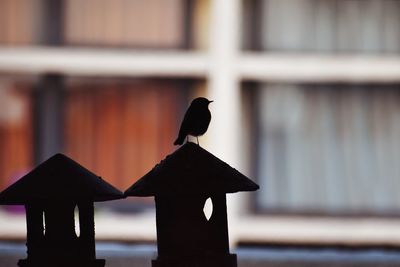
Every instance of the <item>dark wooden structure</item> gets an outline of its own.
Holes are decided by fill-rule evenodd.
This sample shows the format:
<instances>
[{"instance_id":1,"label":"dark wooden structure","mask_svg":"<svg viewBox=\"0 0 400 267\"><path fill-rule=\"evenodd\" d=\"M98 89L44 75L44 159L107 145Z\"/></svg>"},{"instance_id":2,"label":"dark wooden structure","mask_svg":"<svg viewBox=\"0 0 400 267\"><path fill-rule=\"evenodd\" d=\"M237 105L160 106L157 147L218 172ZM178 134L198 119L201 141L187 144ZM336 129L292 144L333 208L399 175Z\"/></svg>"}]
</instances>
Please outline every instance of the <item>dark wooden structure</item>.
<instances>
[{"instance_id":1,"label":"dark wooden structure","mask_svg":"<svg viewBox=\"0 0 400 267\"><path fill-rule=\"evenodd\" d=\"M148 173L125 191L125 196L137 196L141 197L154 196L156 205L158 256L152 263L152 267L190 267L194 266L209 267L232 267L237 266L236 254L230 254L229 247L227 219L226 194L241 191L253 191L259 189L258 185L230 166L196 144L188 142L158 164ZM208 221L203 211L205 200L211 198L213 205L213 212Z\"/></svg>"},{"instance_id":2,"label":"dark wooden structure","mask_svg":"<svg viewBox=\"0 0 400 267\"><path fill-rule=\"evenodd\" d=\"M19 261L18 265L22 267L72 266L101 267L105 265L105 260L96 258L95 249L94 209L93 202L111 200L123 198L123 194L111 185L80 165L76 162L62 154L56 154L38 166L15 183L0 193L0 204L7 205L25 205L27 226L27 251L28 257ZM76 236L75 227L74 213L77 206L79 213L80 236Z\"/></svg>"}]
</instances>

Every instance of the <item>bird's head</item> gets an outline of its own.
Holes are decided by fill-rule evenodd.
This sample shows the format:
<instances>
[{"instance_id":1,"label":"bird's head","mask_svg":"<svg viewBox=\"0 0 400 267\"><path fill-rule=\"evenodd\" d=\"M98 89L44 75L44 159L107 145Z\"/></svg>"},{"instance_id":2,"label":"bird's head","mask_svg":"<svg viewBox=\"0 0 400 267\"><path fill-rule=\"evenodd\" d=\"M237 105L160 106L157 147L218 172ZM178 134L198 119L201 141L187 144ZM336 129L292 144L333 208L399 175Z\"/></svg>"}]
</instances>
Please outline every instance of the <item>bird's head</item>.
<instances>
[{"instance_id":1,"label":"bird's head","mask_svg":"<svg viewBox=\"0 0 400 267\"><path fill-rule=\"evenodd\" d=\"M202 97L197 97L199 98L195 98L192 102L191 105L198 106L204 106L206 107L212 102L214 101L211 101L206 98Z\"/></svg>"}]
</instances>

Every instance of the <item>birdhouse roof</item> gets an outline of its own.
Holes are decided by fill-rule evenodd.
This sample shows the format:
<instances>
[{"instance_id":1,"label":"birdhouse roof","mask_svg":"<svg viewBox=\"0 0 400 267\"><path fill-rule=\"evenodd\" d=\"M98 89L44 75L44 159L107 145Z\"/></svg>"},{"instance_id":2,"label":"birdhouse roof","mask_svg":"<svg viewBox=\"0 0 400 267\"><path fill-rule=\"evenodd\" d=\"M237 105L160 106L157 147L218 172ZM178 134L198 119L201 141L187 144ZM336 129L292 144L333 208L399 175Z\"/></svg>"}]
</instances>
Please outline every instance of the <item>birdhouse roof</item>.
<instances>
[{"instance_id":1,"label":"birdhouse roof","mask_svg":"<svg viewBox=\"0 0 400 267\"><path fill-rule=\"evenodd\" d=\"M77 201L81 200L100 201L104 201L123 198L123 193L108 183L73 160L62 154L57 154L37 166L37 167L0 193L0 204L4 204L17 205L29 203L30 201L43 200L66 200Z\"/></svg>"},{"instance_id":2,"label":"birdhouse roof","mask_svg":"<svg viewBox=\"0 0 400 267\"><path fill-rule=\"evenodd\" d=\"M191 195L196 194L209 195L215 193L232 193L240 191L253 191L258 190L259 186L241 173L196 144L188 142L184 145L168 156L158 164L150 171L125 191L125 196L147 196L170 195Z\"/></svg>"}]
</instances>

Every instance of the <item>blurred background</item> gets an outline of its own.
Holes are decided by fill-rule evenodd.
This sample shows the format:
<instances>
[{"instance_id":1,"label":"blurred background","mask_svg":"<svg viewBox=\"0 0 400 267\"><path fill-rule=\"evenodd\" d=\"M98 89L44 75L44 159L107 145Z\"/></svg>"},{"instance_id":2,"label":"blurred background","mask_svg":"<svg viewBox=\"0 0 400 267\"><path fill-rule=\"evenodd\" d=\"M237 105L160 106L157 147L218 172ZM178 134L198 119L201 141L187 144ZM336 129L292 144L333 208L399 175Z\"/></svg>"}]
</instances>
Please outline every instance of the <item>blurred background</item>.
<instances>
[{"instance_id":1,"label":"blurred background","mask_svg":"<svg viewBox=\"0 0 400 267\"><path fill-rule=\"evenodd\" d=\"M173 145L182 117L192 98L203 95L215 101L210 107L213 117L208 133L199 139L201 145L258 183L262 189L253 193L238 193L228 198L230 238L233 250L238 253L241 266L397 266L400 262L400 165L398 161L400 157L400 1L389 0L65 0L0 0L0 190L4 189L39 163L58 152L64 153L123 191L175 149ZM130 198L96 205L96 234L99 256L110 260L108 266L126 266L126 261L137 260L137 266L150 266L150 258L154 256L156 237L154 205L151 198ZM25 216L23 207L0 207L0 257L6 266L16 266L16 259L25 257Z\"/></svg>"}]
</instances>

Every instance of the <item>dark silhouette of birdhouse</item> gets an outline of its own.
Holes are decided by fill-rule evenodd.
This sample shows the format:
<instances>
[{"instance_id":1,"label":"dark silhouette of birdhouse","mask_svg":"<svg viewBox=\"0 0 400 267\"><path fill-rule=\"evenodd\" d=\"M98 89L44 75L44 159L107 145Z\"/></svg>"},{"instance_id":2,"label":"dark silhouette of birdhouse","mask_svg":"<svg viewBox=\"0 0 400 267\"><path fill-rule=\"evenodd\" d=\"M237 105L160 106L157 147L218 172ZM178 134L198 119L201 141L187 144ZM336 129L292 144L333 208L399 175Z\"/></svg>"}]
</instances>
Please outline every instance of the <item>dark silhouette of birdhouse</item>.
<instances>
[{"instance_id":1,"label":"dark silhouette of birdhouse","mask_svg":"<svg viewBox=\"0 0 400 267\"><path fill-rule=\"evenodd\" d=\"M155 196L158 253L158 257L152 263L152 267L163 267L170 266L179 267L183 266L188 267L194 266L209 267L230 267L237 266L236 255L229 252L226 199L226 193L232 193L240 191L254 191L260 187L245 176L198 145L188 142L158 164L148 173L125 191L125 196L137 196L142 197ZM213 208L211 216L208 220L203 211L205 203L209 197L212 201Z\"/></svg>"},{"instance_id":2,"label":"dark silhouette of birdhouse","mask_svg":"<svg viewBox=\"0 0 400 267\"><path fill-rule=\"evenodd\" d=\"M22 267L64 266L101 267L105 265L105 259L96 259L95 249L94 210L93 201L107 201L122 198L123 194L111 185L80 165L76 162L62 154L56 154L38 166L15 183L0 193L0 204L11 205L25 205L27 226L27 258L19 261L18 265ZM76 236L74 214L77 206L79 214L80 236Z\"/></svg>"}]
</instances>

